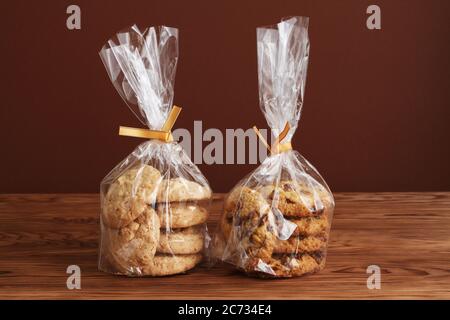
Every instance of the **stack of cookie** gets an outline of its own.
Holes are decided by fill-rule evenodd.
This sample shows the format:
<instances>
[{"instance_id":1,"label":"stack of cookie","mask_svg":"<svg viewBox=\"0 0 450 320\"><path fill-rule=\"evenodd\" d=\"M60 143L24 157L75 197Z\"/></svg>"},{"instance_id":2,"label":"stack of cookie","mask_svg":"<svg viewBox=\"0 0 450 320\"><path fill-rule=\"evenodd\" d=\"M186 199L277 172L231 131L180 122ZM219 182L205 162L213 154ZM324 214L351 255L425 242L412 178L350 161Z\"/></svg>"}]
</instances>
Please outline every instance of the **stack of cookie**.
<instances>
[{"instance_id":1,"label":"stack of cookie","mask_svg":"<svg viewBox=\"0 0 450 320\"><path fill-rule=\"evenodd\" d=\"M234 263L248 273L254 273L261 276L278 277L288 277L297 276L318 271L324 267L330 225L329 221L331 212L334 206L332 196L321 184L311 182L282 181L275 185L265 185L252 188L241 186L234 189L225 201L224 214L221 221L221 229L226 245L223 252L225 259Z\"/></svg>"},{"instance_id":2,"label":"stack of cookie","mask_svg":"<svg viewBox=\"0 0 450 320\"><path fill-rule=\"evenodd\" d=\"M208 214L205 207L212 194L208 186L203 186L198 183L181 178L163 180L160 170L148 165L130 169L122 174L112 183L102 201L102 239L99 265L101 270L114 273L136 276L161 276L182 273L194 267L201 260L204 243L205 224Z\"/></svg>"},{"instance_id":3,"label":"stack of cookie","mask_svg":"<svg viewBox=\"0 0 450 320\"><path fill-rule=\"evenodd\" d=\"M160 222L160 236L159 243L156 250L155 260L160 260L159 267L148 271L153 275L166 275L180 273L192 268L201 261L206 231L206 221L208 217L207 207L211 197L211 191L208 186L203 186L195 182L180 178L174 178L176 179L164 180L161 185L157 197L156 211Z\"/></svg>"}]
</instances>

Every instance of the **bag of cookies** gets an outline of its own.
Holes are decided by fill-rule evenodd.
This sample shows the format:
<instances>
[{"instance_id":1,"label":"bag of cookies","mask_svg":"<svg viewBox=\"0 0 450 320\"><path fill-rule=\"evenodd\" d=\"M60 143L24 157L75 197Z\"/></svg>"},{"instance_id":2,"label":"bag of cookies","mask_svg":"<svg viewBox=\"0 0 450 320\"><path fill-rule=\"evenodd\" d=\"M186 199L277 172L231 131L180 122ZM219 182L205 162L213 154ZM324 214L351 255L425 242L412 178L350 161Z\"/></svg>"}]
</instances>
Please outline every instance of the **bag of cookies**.
<instances>
[{"instance_id":1,"label":"bag of cookies","mask_svg":"<svg viewBox=\"0 0 450 320\"><path fill-rule=\"evenodd\" d=\"M324 268L331 221L334 208L334 199L327 185L316 169L291 146L291 139L297 127L302 108L309 51L308 28L308 17L294 17L283 21L274 26L257 28L258 80L259 84L260 106L276 140L270 146L256 128L254 128L260 139L270 149L270 154L261 165L238 183L225 198L224 209L219 225L219 230L214 238L212 256L232 264L249 274L265 277L293 277L315 272Z\"/></svg>"},{"instance_id":2,"label":"bag of cookies","mask_svg":"<svg viewBox=\"0 0 450 320\"><path fill-rule=\"evenodd\" d=\"M113 169L101 182L101 237L99 259L99 269L106 272L131 276L162 276L181 273L193 268L201 261L207 235L206 223L211 195L211 190L206 179L178 143L173 141L171 130L181 109L173 105L175 71L178 58L178 30L170 27L152 27L142 32L135 26L119 33L101 49L100 55L110 78L115 87L129 107L148 129L121 127L118 134L147 139Z\"/></svg>"}]
</instances>

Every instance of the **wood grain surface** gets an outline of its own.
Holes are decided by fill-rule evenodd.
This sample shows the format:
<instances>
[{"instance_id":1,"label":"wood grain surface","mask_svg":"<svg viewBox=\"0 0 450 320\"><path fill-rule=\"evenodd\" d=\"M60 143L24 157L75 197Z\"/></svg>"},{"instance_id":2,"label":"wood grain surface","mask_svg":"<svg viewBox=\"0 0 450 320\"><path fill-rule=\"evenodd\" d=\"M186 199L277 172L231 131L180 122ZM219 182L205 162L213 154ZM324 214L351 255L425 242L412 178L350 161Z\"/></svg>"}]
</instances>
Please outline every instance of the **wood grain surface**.
<instances>
[{"instance_id":1,"label":"wood grain surface","mask_svg":"<svg viewBox=\"0 0 450 320\"><path fill-rule=\"evenodd\" d=\"M97 250L99 234L99 196L95 194L0 195L0 298L7 299L215 299L381 299L412 298L435 299L450 299L450 192L432 193L336 193L336 204L326 268L318 274L283 280L265 280L248 277L225 265L216 265L210 269L205 266L200 266L186 274L159 278L131 278L108 275L97 270ZM81 290L68 290L66 286L66 268L70 265L78 265L81 269ZM381 268L381 289L368 290L366 283L368 276L365 268L374 264ZM209 227L213 231L220 212L222 195L215 195Z\"/></svg>"}]
</instances>

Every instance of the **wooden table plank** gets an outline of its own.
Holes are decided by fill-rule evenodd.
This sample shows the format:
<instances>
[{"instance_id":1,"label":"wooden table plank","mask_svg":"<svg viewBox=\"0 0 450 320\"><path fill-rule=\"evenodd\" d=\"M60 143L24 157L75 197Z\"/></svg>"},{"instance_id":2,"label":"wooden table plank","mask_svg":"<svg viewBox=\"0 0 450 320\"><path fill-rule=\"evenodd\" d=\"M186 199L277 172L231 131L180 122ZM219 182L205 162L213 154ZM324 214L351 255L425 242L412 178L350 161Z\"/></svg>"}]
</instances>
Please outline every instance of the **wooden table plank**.
<instances>
[{"instance_id":1,"label":"wooden table plank","mask_svg":"<svg viewBox=\"0 0 450 320\"><path fill-rule=\"evenodd\" d=\"M275 280L265 280L247 277L225 265L216 265L211 268L200 266L187 274L161 278L130 278L114 276L97 271L97 251L99 231L99 199L98 194L0 195L0 298L11 299L51 298L56 299L92 299L96 298L127 299L213 299L221 298L253 299L292 299L405 298L450 299L450 192L430 193L336 193L336 208L332 228L326 269L317 274L293 279ZM67 290L66 285L66 267L73 264L79 265L82 271L81 290ZM366 268L372 264L380 266L382 273L381 290L368 290ZM215 195L211 211L209 229L214 232L221 207L222 195Z\"/></svg>"}]
</instances>

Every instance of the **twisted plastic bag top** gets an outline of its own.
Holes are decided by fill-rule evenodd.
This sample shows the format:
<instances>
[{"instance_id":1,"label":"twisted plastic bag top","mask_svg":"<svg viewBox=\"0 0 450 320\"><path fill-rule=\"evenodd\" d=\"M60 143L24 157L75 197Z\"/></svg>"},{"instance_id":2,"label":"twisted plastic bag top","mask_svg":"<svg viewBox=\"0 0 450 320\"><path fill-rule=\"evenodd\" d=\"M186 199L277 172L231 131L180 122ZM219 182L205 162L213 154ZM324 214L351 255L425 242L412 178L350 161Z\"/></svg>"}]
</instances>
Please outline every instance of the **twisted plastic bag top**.
<instances>
[{"instance_id":1,"label":"twisted plastic bag top","mask_svg":"<svg viewBox=\"0 0 450 320\"><path fill-rule=\"evenodd\" d=\"M174 92L174 85L178 54L178 29L164 26L156 27L151 27L142 32L135 25L130 28L118 33L114 38L110 39L100 51L100 55L110 78L116 89L129 107L142 123L147 125L151 130L160 130L164 124L172 107Z\"/></svg>"},{"instance_id":2,"label":"twisted plastic bag top","mask_svg":"<svg viewBox=\"0 0 450 320\"><path fill-rule=\"evenodd\" d=\"M278 136L288 121L291 127L290 131L284 140L289 143L296 129L302 108L309 54L308 17L292 17L273 26L257 28L257 37L258 71L260 106L274 135Z\"/></svg>"}]
</instances>

